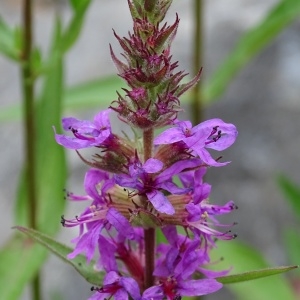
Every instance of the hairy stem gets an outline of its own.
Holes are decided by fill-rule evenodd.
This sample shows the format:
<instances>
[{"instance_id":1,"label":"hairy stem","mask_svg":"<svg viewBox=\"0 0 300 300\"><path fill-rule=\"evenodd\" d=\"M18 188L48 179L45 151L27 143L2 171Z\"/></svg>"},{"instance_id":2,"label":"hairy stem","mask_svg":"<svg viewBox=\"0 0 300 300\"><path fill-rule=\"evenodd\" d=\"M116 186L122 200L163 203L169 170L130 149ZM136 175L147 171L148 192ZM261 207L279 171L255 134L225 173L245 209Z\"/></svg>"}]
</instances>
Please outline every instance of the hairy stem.
<instances>
[{"instance_id":1,"label":"hairy stem","mask_svg":"<svg viewBox=\"0 0 300 300\"><path fill-rule=\"evenodd\" d=\"M36 191L35 156L35 138L34 93L34 86L31 62L32 46L32 0L24 0L23 5L23 44L21 73L23 92L24 118L25 138L25 160L26 170L28 210L29 227L36 229L37 203ZM38 272L32 282L32 288L33 300L37 300L41 299L40 290L40 277Z\"/></svg>"},{"instance_id":2,"label":"hairy stem","mask_svg":"<svg viewBox=\"0 0 300 300\"><path fill-rule=\"evenodd\" d=\"M144 231L145 249L145 279L144 288L146 289L150 287L154 284L154 280L153 273L154 269L155 249L155 231L154 227L149 229L145 229ZM153 140L154 134L153 129L148 130L144 131L143 135L144 155L144 162L150 158L152 157L153 149Z\"/></svg>"},{"instance_id":3,"label":"hairy stem","mask_svg":"<svg viewBox=\"0 0 300 300\"><path fill-rule=\"evenodd\" d=\"M203 22L202 18L203 4L202 0L194 0L193 8L194 14L194 34L193 39L194 43L193 48L193 62L192 64L194 68L193 73L196 75L202 66L203 49L202 45L203 41ZM203 119L203 102L201 88L201 80L194 88L192 91L192 102L191 106L192 116L192 121L194 125L200 123Z\"/></svg>"}]
</instances>

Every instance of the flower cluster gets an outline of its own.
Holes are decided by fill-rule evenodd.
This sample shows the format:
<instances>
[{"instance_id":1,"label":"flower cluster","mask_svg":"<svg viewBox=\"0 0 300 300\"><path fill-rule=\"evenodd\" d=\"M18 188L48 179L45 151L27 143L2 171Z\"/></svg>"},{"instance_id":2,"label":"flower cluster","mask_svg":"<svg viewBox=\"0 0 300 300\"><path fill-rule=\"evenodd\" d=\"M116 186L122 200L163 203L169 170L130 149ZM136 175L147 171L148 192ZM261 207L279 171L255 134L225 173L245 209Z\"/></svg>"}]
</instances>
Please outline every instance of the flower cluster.
<instances>
[{"instance_id":1,"label":"flower cluster","mask_svg":"<svg viewBox=\"0 0 300 300\"><path fill-rule=\"evenodd\" d=\"M214 159L208 150L222 151L232 145L237 137L237 131L234 125L226 123L219 119L211 119L193 127L190 121L180 121L177 115L180 110L179 96L196 84L199 79L200 73L188 83L180 83L186 74L176 70L178 63L173 61L169 51L179 23L178 15L173 25L160 25L172 1L168 0L127 0L134 23L133 33L123 38L115 35L124 51L125 62L119 60L111 48L111 55L121 77L126 81L129 87L109 108L97 114L93 121L83 121L73 118L64 118L62 122L64 131L70 131L72 135L55 134L56 142L67 148L76 150L82 160L92 167L86 174L84 184L86 195L80 196L68 192L68 198L75 201L89 201L89 206L80 215L73 219L62 218L62 225L68 227L79 226L80 234L74 241L77 245L67 258L71 259L80 253L85 253L89 263L97 251L99 253L95 268L106 273L102 286L92 288L95 292L91 299L124 299L145 300L180 299L184 296L197 296L215 292L223 286L215 278L228 272L212 272L204 267L210 262L210 251L215 245L215 239L230 240L236 236L229 230L222 229L234 224L220 224L215 217L230 212L237 207L230 201L222 206L210 204L209 199L211 186L202 181L208 167L220 167L229 162L220 162L220 158ZM122 137L112 132L109 115L116 111L121 121L134 128L138 133L132 141L127 135ZM91 159L84 158L77 150L91 147L96 151ZM155 245L156 230L161 232L165 242ZM155 137L154 129L169 126Z\"/></svg>"}]
</instances>

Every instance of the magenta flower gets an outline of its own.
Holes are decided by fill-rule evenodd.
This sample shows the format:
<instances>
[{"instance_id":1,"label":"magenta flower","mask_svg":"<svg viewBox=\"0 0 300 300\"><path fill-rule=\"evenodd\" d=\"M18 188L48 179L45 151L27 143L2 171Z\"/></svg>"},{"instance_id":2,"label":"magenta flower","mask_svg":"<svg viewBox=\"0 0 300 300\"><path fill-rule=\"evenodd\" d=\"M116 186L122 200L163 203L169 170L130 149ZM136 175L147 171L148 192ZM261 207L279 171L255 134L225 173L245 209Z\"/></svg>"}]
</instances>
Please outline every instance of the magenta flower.
<instances>
[{"instance_id":1,"label":"magenta flower","mask_svg":"<svg viewBox=\"0 0 300 300\"><path fill-rule=\"evenodd\" d=\"M93 288L93 290L97 292L93 296L88 299L91 300L102 300L109 299L112 297L117 300L125 300L129 299L129 294L133 300L140 300L140 294L139 287L135 280L131 278L124 277L117 275L119 274L111 270L105 277L103 282L103 286L99 288Z\"/></svg>"},{"instance_id":2,"label":"magenta flower","mask_svg":"<svg viewBox=\"0 0 300 300\"><path fill-rule=\"evenodd\" d=\"M226 149L233 144L238 134L235 125L226 123L219 119L213 119L201 123L193 128L190 121L175 121L175 126L166 130L156 137L154 141L154 145L167 144L171 144L177 142L183 141L189 149L193 150L201 159L206 165L215 166L221 166L228 163L220 163L214 160L205 148L210 148L219 151Z\"/></svg>"},{"instance_id":3,"label":"magenta flower","mask_svg":"<svg viewBox=\"0 0 300 300\"><path fill-rule=\"evenodd\" d=\"M138 190L138 194L145 194L156 210L162 213L173 215L175 212L174 208L165 195L163 191L178 195L187 193L191 188L182 188L173 183L172 177L178 174L183 170L189 168L195 168L201 164L201 160L194 159L183 161L179 161L160 173L163 167L162 162L156 159L150 158L152 159L147 160L143 166L138 160L129 167L130 174L122 175L115 175L116 183L123 187L129 187ZM159 173L156 176L155 173Z\"/></svg>"},{"instance_id":4,"label":"magenta flower","mask_svg":"<svg viewBox=\"0 0 300 300\"><path fill-rule=\"evenodd\" d=\"M55 134L55 138L58 144L62 145L67 148L72 149L79 149L91 147L96 147L101 145L111 134L111 127L109 119L109 114L112 110L108 109L97 114L94 119L94 122L86 121L82 121L75 118L64 118L62 121L63 129L66 131L72 131L74 137L67 136L58 134Z\"/></svg>"},{"instance_id":5,"label":"magenta flower","mask_svg":"<svg viewBox=\"0 0 300 300\"><path fill-rule=\"evenodd\" d=\"M202 251L198 249L200 245L200 240L196 240L192 241L177 235L176 231L174 227L170 227L165 231L172 245L165 247L161 247L157 250L164 256L159 261L153 273L159 278L159 284L150 288L143 293L143 299L151 299L152 296L155 299L175 299L186 296L199 296L208 294L219 290L223 285L214 279L192 279L192 275L197 271L199 265L203 264L205 258Z\"/></svg>"}]
</instances>

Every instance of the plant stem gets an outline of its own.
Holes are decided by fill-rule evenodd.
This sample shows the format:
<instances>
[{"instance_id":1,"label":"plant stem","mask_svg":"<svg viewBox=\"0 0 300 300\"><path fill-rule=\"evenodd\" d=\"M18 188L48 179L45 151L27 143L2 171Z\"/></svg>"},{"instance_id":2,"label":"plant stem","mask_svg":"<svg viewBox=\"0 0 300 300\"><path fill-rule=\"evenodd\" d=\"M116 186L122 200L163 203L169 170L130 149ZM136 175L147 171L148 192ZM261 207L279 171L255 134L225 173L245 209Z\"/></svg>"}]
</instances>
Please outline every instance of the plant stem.
<instances>
[{"instance_id":1,"label":"plant stem","mask_svg":"<svg viewBox=\"0 0 300 300\"><path fill-rule=\"evenodd\" d=\"M202 66L203 48L202 46L203 42L203 22L202 18L203 6L203 0L194 0L193 8L194 14L194 35L193 39L194 43L193 48L193 64L192 64L194 68L193 73L196 75ZM201 81L197 83L192 91L192 102L191 106L192 110L192 121L194 125L200 123L203 119L203 103L201 87Z\"/></svg>"},{"instance_id":2,"label":"plant stem","mask_svg":"<svg viewBox=\"0 0 300 300\"><path fill-rule=\"evenodd\" d=\"M150 287L154 284L154 280L153 273L154 269L155 249L155 238L156 234L154 228L144 229L145 252L145 279L144 288L146 289ZM144 162L150 158L152 157L153 147L153 140L154 134L153 129L149 129L151 130L145 130L143 134L144 156Z\"/></svg>"},{"instance_id":3,"label":"plant stem","mask_svg":"<svg viewBox=\"0 0 300 300\"><path fill-rule=\"evenodd\" d=\"M193 39L194 43L193 48L193 64L192 64L194 68L193 73L196 75L202 66L203 62L203 25L203 0L194 0L193 6L194 16L194 35ZM197 83L192 91L192 102L191 106L192 110L192 121L194 125L199 124L203 120L204 116L203 99L201 85L201 81ZM192 299L196 300L203 300L205 296L200 296L196 297L192 297Z\"/></svg>"},{"instance_id":4,"label":"plant stem","mask_svg":"<svg viewBox=\"0 0 300 300\"><path fill-rule=\"evenodd\" d=\"M34 86L31 62L32 46L32 0L24 0L23 5L23 40L22 63L21 67L22 71L23 100L24 110L25 145L25 160L26 170L28 210L29 227L36 229L37 204L36 189L36 176L35 172L36 168L35 163L35 119L34 110L35 112L34 103ZM33 299L37 300L41 299L40 294L40 277L38 272L32 282L32 289Z\"/></svg>"},{"instance_id":5,"label":"plant stem","mask_svg":"<svg viewBox=\"0 0 300 300\"><path fill-rule=\"evenodd\" d=\"M151 130L145 130L143 133L143 140L144 158L144 162L150 158L152 157L153 151L153 144L154 134L153 129L149 129Z\"/></svg>"}]
</instances>

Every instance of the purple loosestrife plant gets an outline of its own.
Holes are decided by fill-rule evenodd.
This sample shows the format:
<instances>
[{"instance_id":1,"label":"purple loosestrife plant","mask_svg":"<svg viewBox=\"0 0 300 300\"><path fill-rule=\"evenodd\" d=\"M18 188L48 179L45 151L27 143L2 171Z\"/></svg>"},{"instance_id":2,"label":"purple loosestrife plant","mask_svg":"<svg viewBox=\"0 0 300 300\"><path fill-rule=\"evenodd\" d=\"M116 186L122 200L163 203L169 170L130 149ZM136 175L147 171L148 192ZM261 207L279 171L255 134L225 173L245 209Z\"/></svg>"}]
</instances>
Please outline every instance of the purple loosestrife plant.
<instances>
[{"instance_id":1,"label":"purple loosestrife plant","mask_svg":"<svg viewBox=\"0 0 300 300\"><path fill-rule=\"evenodd\" d=\"M79 235L74 241L75 249L67 258L72 259L80 253L85 253L89 262L94 256L95 252L99 252L96 268L106 273L102 286L93 287L94 293L90 299L126 299L131 298L135 300L166 299L179 299L184 296L197 296L212 293L220 289L223 285L213 278L226 274L228 270L217 272L209 271L206 267L210 262L210 251L215 245L216 239L230 240L235 237L230 230L223 229L234 224L220 224L216 216L229 213L236 208L232 201L222 206L210 204L209 199L211 186L203 181L203 177L210 166L222 166L228 163L213 158L208 149L220 151L232 145L237 137L237 131L234 125L226 123L219 119L208 120L193 127L190 121L180 121L177 117L181 110L179 97L198 82L200 73L188 83L181 83L186 74L182 71L177 71L178 62L173 62L170 51L179 23L178 15L171 26L161 23L172 1L168 0L127 0L133 20L133 32L122 38L114 33L122 48L124 61L119 60L110 46L111 56L118 70L118 75L124 79L129 87L125 90L125 95L118 94L118 99L112 102L109 108L97 114L93 122L67 118L62 121L64 130L71 132L73 136L54 134L58 143L69 149L93 148L95 153L92 159L83 158L78 152L80 158L92 168L86 174L84 184L86 195L80 196L69 193L68 198L75 201L89 201L88 207L77 217L73 219L62 218L62 224L66 227L79 226ZM141 134L142 139L130 140L127 136L122 137L112 132L109 117L112 112L116 112L120 120ZM156 230L161 230L165 237L166 243L155 244ZM155 138L154 130L165 126L169 127Z\"/></svg>"}]
</instances>

